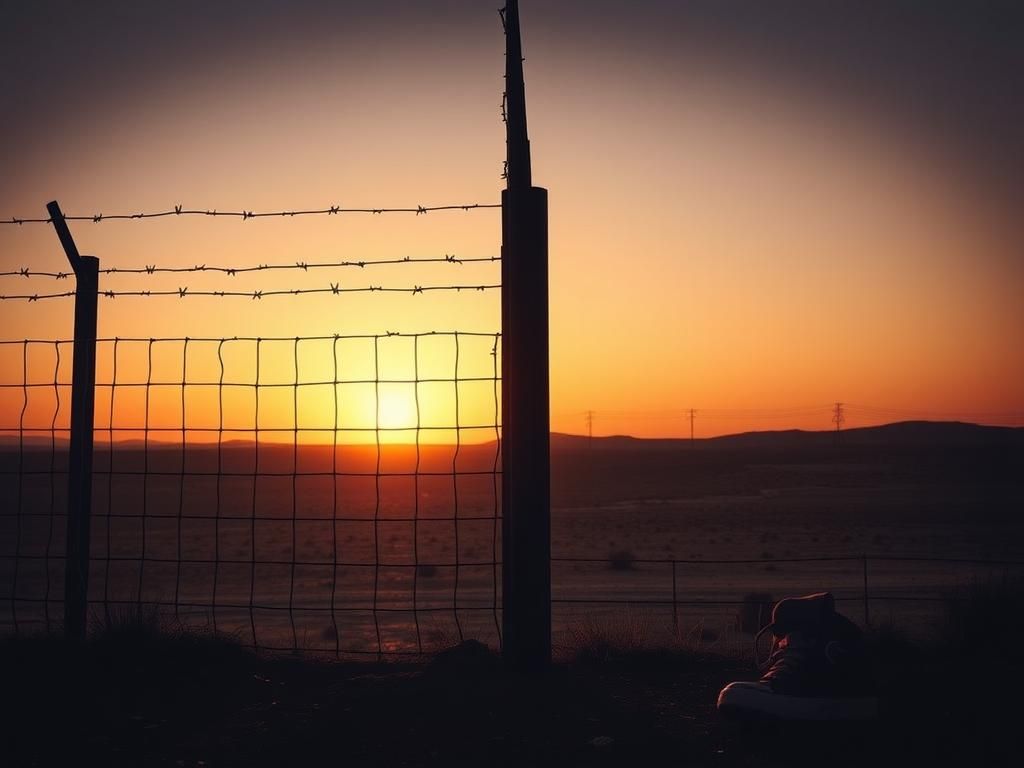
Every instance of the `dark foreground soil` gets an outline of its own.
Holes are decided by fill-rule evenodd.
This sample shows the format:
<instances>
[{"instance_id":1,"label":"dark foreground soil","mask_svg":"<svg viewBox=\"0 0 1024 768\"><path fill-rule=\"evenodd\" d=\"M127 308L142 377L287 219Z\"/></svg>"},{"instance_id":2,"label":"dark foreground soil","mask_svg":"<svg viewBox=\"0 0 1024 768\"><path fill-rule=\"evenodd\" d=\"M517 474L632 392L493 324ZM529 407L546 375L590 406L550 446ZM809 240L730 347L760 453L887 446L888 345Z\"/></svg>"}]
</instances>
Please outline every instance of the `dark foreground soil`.
<instances>
[{"instance_id":1,"label":"dark foreground soil","mask_svg":"<svg viewBox=\"0 0 1024 768\"><path fill-rule=\"evenodd\" d=\"M679 765L694 766L803 765L1018 765L1021 666L984 662L1007 656L975 648L961 658L916 648L895 637L875 637L876 674L882 695L883 717L872 726L790 727L723 722L713 708L718 689L730 680L754 677L747 661L684 652L588 650L537 678L508 672L485 647L470 642L421 663L347 663L258 658L221 639L126 629L108 633L78 648L55 639L12 639L0 643L0 672L6 709L0 741L0 765L113 765L196 766L258 765L501 766ZM1012 639L998 638L999 651Z\"/></svg>"}]
</instances>

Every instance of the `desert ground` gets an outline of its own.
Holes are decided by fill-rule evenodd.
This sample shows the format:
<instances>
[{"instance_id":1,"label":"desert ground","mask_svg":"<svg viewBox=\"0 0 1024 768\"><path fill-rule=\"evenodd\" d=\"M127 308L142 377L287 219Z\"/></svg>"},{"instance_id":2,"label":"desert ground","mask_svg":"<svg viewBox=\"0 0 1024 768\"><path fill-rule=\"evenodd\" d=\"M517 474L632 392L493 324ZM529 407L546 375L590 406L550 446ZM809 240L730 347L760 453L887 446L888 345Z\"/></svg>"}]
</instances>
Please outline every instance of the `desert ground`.
<instances>
[{"instance_id":1,"label":"desert ground","mask_svg":"<svg viewBox=\"0 0 1024 768\"><path fill-rule=\"evenodd\" d=\"M858 622L892 625L916 637L927 637L960 593L972 586L1012 578L1024 569L1024 431L959 424L907 423L840 433L758 433L698 441L552 436L552 570L555 654L585 635L612 633L654 645L678 643L710 651L745 648L773 599L825 589L837 595L840 609ZM430 651L469 638L499 645L501 570L500 450L495 442L456 446L325 446L259 445L240 442L201 446L152 443L96 443L90 593L93 618L145 609L179 626L219 630L255 647L357 657ZM0 522L0 621L6 634L58 627L62 608L66 452L45 438L6 445L0 456L0 498L6 499Z\"/></svg>"}]
</instances>

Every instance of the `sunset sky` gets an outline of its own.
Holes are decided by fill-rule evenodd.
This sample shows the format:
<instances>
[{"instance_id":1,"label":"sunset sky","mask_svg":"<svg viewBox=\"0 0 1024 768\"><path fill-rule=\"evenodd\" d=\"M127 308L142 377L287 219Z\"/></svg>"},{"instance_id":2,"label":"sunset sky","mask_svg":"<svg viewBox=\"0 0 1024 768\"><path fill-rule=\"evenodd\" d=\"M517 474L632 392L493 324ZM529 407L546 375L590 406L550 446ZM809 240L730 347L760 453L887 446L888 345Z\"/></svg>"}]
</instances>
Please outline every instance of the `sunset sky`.
<instances>
[{"instance_id":1,"label":"sunset sky","mask_svg":"<svg viewBox=\"0 0 1024 768\"><path fill-rule=\"evenodd\" d=\"M591 410L595 434L689 435L688 408L697 408L697 436L770 428L828 429L833 401L849 403L846 427L921 416L1024 425L1024 98L1024 10L1018 2L884 2L625 2L521 2L534 183L550 189L551 398L553 430L581 433ZM66 214L120 213L174 208L253 210L492 203L499 202L505 131L500 119L504 42L494 2L27 3L6 11L0 33L0 218L45 216L45 202L57 198ZM71 225L80 249L110 267L218 265L499 255L499 210L247 220L197 217ZM358 294L265 298L100 298L100 337L281 337L439 331L500 332L499 292ZM101 276L105 290L235 290L498 283L497 262L254 273ZM54 301L0 303L0 338L70 339L73 303ZM68 270L51 227L0 225L0 269ZM374 370L371 342L352 341L342 354L343 378L413 377L412 341L384 338ZM493 382L460 386L460 423L493 423ZM460 376L491 377L493 337L480 336L459 345ZM413 386L394 385L381 396L380 426L414 423ZM452 377L455 343L448 336L423 341L420 376ZM334 377L330 341L301 343L300 381ZM373 385L352 384L342 406L345 423L375 426ZM454 424L454 387L421 391L422 420ZM0 277L0 295L70 290L70 281ZM146 346L120 344L118 381L146 379ZM188 379L217 382L216 344L193 345ZM333 417L330 386L301 404L309 426L329 425ZM294 346L282 341L262 362L287 384L295 374ZM151 406L154 419L180 425L180 393L167 388ZM158 349L156 378L181 379L181 344ZM235 342L227 376L251 377L253 346ZM189 395L191 426L217 413L210 389ZM22 348L0 348L0 379L20 382ZM21 391L3 390L0 428L17 422ZM33 346L32 376L52 379L53 351ZM289 393L264 409L290 427L294 402ZM117 406L125 424L138 424L139 398L128 392ZM98 382L111 379L110 345L100 350ZM38 399L27 419L48 426L47 401ZM109 414L108 392L99 391L97 412Z\"/></svg>"}]
</instances>

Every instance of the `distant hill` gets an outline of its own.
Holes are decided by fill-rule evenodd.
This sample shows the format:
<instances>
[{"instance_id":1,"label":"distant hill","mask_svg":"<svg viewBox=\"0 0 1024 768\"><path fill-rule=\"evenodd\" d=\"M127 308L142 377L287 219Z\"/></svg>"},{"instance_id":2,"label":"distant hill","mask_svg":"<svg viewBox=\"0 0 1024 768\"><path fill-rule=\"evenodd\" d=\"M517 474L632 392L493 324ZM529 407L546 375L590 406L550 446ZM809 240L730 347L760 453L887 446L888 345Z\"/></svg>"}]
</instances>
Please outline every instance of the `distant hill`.
<instances>
[{"instance_id":1,"label":"distant hill","mask_svg":"<svg viewBox=\"0 0 1024 768\"><path fill-rule=\"evenodd\" d=\"M756 431L693 440L693 446L703 450L758 448L774 449L811 448L838 444L852 446L943 446L956 447L987 446L1024 447L1024 427L987 426L963 422L905 421L876 426L844 429L837 435L834 430L810 431L800 429ZM552 451L561 452L587 449L607 451L670 451L692 447L689 438L641 438L625 435L593 437L554 432L550 434ZM34 449L49 449L52 443L49 435L25 435L24 446ZM1 435L0 448L16 448L19 442L17 435ZM251 441L227 439L223 443L224 448L239 448L251 445ZM150 448L157 449L178 445L174 440L150 440ZM142 448L143 440L133 439L116 443L125 448ZM55 443L59 450L64 448L69 440L64 436L58 436ZM260 444L269 448L274 445L291 445L286 442L273 442L263 439ZM97 433L97 444L104 444L105 431ZM494 445L491 441L477 446ZM208 447L214 447L212 443L201 443ZM374 449L372 443L365 448Z\"/></svg>"},{"instance_id":2,"label":"distant hill","mask_svg":"<svg viewBox=\"0 0 1024 768\"><path fill-rule=\"evenodd\" d=\"M875 489L885 487L937 488L972 487L987 501L1014 498L1024 479L1024 428L993 427L953 422L904 422L880 426L836 431L764 431L701 439L642 439L626 436L596 437L552 433L551 492L554 507L571 508L613 503L623 500L746 496L759 499L763 490L814 487ZM259 472L288 475L296 466L301 473L394 474L447 477L453 471L466 474L463 484L483 483L491 487L490 473L502 470L496 442L469 445L383 445L378 454L376 445L340 445L336 455L330 445L300 445L297 451L289 443L260 443L258 451ZM250 474L256 470L254 442L226 439L220 449L209 443L189 445L185 454L186 473ZM49 436L26 438L29 449L19 456L16 437L0 441L0 474L63 471L67 463L66 441L61 441L51 457ZM115 473L133 472L176 475L183 464L180 444L151 442L147 453L138 441L114 444ZM108 443L96 442L95 470L103 473L112 463Z\"/></svg>"},{"instance_id":3,"label":"distant hill","mask_svg":"<svg viewBox=\"0 0 1024 768\"><path fill-rule=\"evenodd\" d=\"M930 489L955 486L981 488L979 498L1000 499L1006 488L1018 488L1024 475L1024 428L992 427L953 422L907 422L835 432L794 430L754 432L690 441L684 438L647 440L624 436L595 438L558 434L552 435L552 497L556 506L583 507L612 500L661 499L748 495L756 498L765 489L821 487L873 489L898 486Z\"/></svg>"},{"instance_id":4,"label":"distant hill","mask_svg":"<svg viewBox=\"0 0 1024 768\"><path fill-rule=\"evenodd\" d=\"M752 448L807 448L839 444L853 446L911 446L920 445L962 447L973 446L1024 446L1024 427L988 426L961 422L906 421L877 426L845 429L838 434L833 430L816 431L796 430L757 431L693 440L693 446L702 449L716 448L727 449ZM648 439L622 435L590 438L583 436L552 432L552 450L574 450L589 447L600 450L666 450L689 447L692 442L687 438L660 438Z\"/></svg>"}]
</instances>

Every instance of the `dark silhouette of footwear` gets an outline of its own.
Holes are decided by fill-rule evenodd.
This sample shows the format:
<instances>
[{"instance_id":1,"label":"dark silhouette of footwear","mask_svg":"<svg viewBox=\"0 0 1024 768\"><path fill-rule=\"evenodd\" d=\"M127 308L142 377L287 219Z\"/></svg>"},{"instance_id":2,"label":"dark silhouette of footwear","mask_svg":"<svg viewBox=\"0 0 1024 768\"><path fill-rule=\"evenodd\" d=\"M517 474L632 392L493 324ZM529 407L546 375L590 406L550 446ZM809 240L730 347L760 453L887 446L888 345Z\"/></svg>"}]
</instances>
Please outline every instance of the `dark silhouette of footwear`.
<instances>
[{"instance_id":1,"label":"dark silhouette of footwear","mask_svg":"<svg viewBox=\"0 0 1024 768\"><path fill-rule=\"evenodd\" d=\"M771 623L759 632L755 642L755 650L762 633L772 632L772 649L767 660L759 665L762 672L760 681L731 682L719 693L718 710L729 716L794 720L863 720L877 716L877 701L872 692L870 671L860 629L848 619L835 611L832 593L824 592L801 597L782 600L774 608Z\"/></svg>"}]
</instances>

